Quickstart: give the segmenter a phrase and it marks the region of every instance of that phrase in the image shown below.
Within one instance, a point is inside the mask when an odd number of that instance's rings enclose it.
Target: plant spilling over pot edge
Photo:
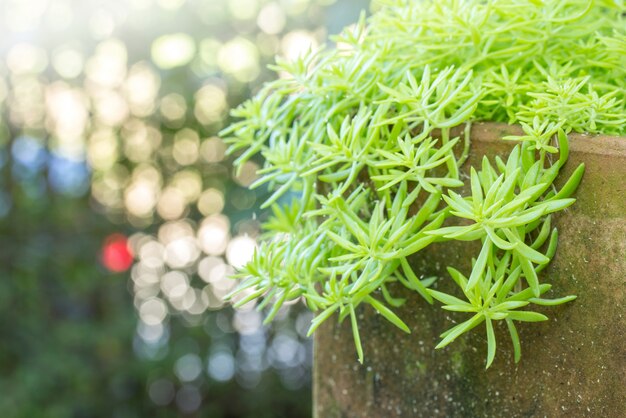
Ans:
[[[542,296],[552,288],[537,275],[548,265],[557,248],[557,230],[551,226],[551,214],[569,207],[584,171],[582,163],[559,190],[553,184],[568,157],[568,132],[626,134],[626,35],[625,6],[619,1],[578,1],[572,0],[471,2],[445,1],[385,1],[375,7],[375,13],[333,39],[338,45],[333,49],[313,51],[292,62],[278,60],[275,69],[282,77],[266,85],[256,96],[232,112],[239,120],[224,131],[239,165],[260,154],[265,162],[253,187],[267,187],[271,194],[265,203],[274,213],[264,224],[265,238],[253,259],[236,274],[242,282],[231,295],[239,306],[259,298],[258,309],[269,308],[265,322],[271,321],[285,302],[301,298],[316,315],[312,322],[309,334],[337,312],[340,320],[350,317],[358,359],[364,361],[355,309],[366,303],[403,331],[411,331],[393,311],[405,301],[390,294],[389,283],[399,282],[432,304],[436,299],[447,310],[468,313],[468,319],[444,332],[437,348],[444,347],[469,330],[484,323],[488,343],[487,368],[497,352],[493,321],[505,321],[519,362],[521,347],[515,323],[547,320],[547,316],[527,309],[531,305],[557,305],[573,300],[575,296],[547,299]],[[433,243],[452,240],[481,241],[470,271],[462,272],[449,265],[448,274],[460,290],[455,296],[433,288],[438,279],[413,270],[407,259]],[[506,160],[483,158],[481,167],[471,167],[468,180],[458,172],[471,147],[470,124],[474,121],[494,121],[522,125],[524,134],[501,138],[517,143]],[[466,196],[454,191],[469,182]],[[465,126],[459,136],[452,135],[452,127]]]

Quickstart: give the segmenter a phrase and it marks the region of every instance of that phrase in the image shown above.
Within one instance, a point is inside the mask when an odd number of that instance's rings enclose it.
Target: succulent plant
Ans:
[[[261,298],[260,308],[272,305],[266,320],[271,320],[283,303],[300,298],[318,315],[312,320],[311,332],[337,312],[340,320],[350,316],[359,361],[363,360],[356,308],[367,303],[402,331],[410,330],[392,310],[404,302],[390,295],[389,283],[399,282],[430,303],[437,299],[446,310],[465,312],[473,316],[443,333],[439,348],[484,322],[488,341],[487,368],[497,352],[493,321],[506,321],[518,361],[522,350],[514,321],[534,322],[548,319],[542,314],[527,310],[530,305],[554,305],[574,300],[575,295],[551,300],[541,298],[552,287],[538,275],[556,252],[557,230],[551,226],[551,215],[575,203],[572,195],[583,176],[584,165],[580,165],[559,191],[553,184],[568,157],[568,133],[574,132],[626,134],[626,26],[624,2],[563,0],[466,2],[453,0],[419,1],[387,1],[376,3],[374,14],[336,37],[337,48],[311,52],[292,62],[278,61],[275,68],[282,75],[232,114],[240,119],[224,131],[240,164],[260,153],[266,162],[254,187],[267,187],[272,193],[266,204],[274,213],[265,224],[266,237],[251,262],[237,273],[239,304]],[[436,241],[481,241],[481,248],[468,272],[447,268],[464,299],[433,289],[433,282],[447,278],[427,278],[412,269],[407,259]],[[470,126],[475,121],[491,121],[522,125],[524,134],[501,138],[516,143],[507,160],[483,158],[481,167],[471,167],[468,180],[459,171],[471,147]],[[469,181],[467,195],[454,191]],[[452,127],[464,127],[459,136],[452,136]]]

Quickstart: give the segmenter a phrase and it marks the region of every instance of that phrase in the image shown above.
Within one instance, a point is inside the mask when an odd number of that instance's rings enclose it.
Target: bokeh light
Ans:
[[[101,256],[103,265],[109,270],[113,272],[122,272],[128,270],[133,263],[133,255],[129,247],[127,238],[121,234],[112,234],[106,238],[102,251],[102,256]]]
[[[153,41],[151,53],[153,62],[159,67],[163,69],[169,69],[186,65],[190,62],[194,55],[196,50],[194,39],[190,36],[184,33],[176,33],[174,34],[162,35]]]

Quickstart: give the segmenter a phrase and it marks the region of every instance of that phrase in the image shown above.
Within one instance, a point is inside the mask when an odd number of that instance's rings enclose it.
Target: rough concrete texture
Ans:
[[[411,328],[411,335],[404,334],[367,306],[360,310],[360,330],[364,345],[365,364],[357,363],[349,322],[338,324],[330,319],[315,335],[314,416],[321,418],[394,417],[626,417],[626,313],[623,308],[626,297],[626,139],[572,135],[570,160],[564,170],[567,176],[581,161],[586,163],[586,172],[576,196],[577,203],[554,219],[559,231],[559,247],[551,265],[542,274],[543,280],[553,284],[553,289],[544,297],[559,297],[575,293],[579,299],[565,305],[534,309],[546,314],[551,320],[540,323],[517,323],[522,346],[522,358],[519,364],[514,363],[513,352],[506,326],[496,327],[498,351],[491,369],[485,370],[486,344],[484,326],[480,326],[442,350],[435,350],[440,333],[466,318],[466,314],[442,311],[438,302],[432,307],[414,293],[400,287],[394,289],[394,295],[406,298],[408,303],[395,311]],[[413,260],[413,268],[418,274],[442,276],[436,287],[451,289],[444,266],[451,265],[467,272],[470,266],[469,258],[479,252],[474,243],[446,243],[433,246]],[[470,163],[475,164],[485,155],[507,154],[511,144],[498,139],[516,129],[500,124],[485,124],[472,127],[472,149]]]

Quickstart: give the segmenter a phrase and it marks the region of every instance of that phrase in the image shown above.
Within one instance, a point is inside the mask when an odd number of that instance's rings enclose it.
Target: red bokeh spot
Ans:
[[[101,254],[102,263],[109,271],[116,272],[123,272],[129,269],[133,262],[133,255],[129,247],[127,238],[121,234],[117,233],[110,235],[105,239]]]

